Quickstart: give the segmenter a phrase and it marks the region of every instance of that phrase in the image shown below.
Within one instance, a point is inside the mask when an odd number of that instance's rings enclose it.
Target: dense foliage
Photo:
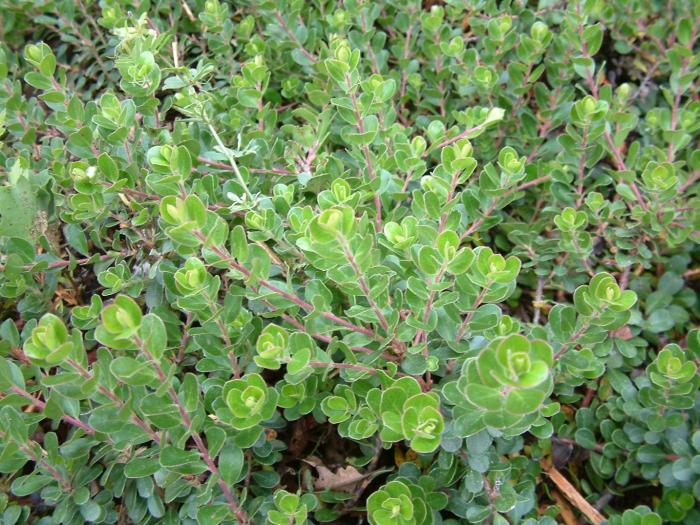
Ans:
[[[700,101],[698,95],[700,3],[686,0],[512,0],[386,1],[218,0],[1,0],[0,66],[0,297],[0,523],[247,524],[362,523],[389,525],[477,523],[543,525],[586,519],[620,525],[700,524],[699,288],[700,266]]]

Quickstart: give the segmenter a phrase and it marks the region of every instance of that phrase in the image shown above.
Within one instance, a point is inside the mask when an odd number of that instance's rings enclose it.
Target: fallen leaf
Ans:
[[[622,327],[612,331],[610,333],[611,336],[625,341],[633,338],[634,336],[629,326],[626,325]]]
[[[393,448],[394,448],[394,458],[396,466],[400,466],[406,462],[410,462],[420,466],[420,461],[418,456],[416,452],[409,448],[405,453],[401,447],[396,443]]]
[[[341,490],[347,492],[353,492],[357,486],[366,476],[358,471],[354,466],[350,465],[336,469],[335,472],[324,465],[320,459],[314,456],[309,456],[303,461],[316,468],[318,476],[314,481],[314,489],[321,490],[327,489],[332,490]]]

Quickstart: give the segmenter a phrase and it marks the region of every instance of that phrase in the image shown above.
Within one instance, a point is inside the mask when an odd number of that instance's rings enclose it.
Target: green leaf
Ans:
[[[103,152],[98,156],[97,163],[99,169],[103,176],[108,180],[112,182],[116,182],[119,178],[119,171],[118,167],[116,163],[109,154]]]
[[[10,360],[4,357],[0,356],[0,390],[6,391],[14,385],[24,388],[25,385],[22,373],[18,366]]]
[[[311,358],[311,349],[307,348],[303,348],[295,353],[292,358],[287,364],[287,369],[288,373],[293,375],[300,373],[307,367],[309,362]]]
[[[50,476],[46,476],[38,474],[29,474],[15,478],[12,483],[10,489],[15,496],[20,497],[28,496],[34,493],[38,493],[41,489],[54,481],[54,479]]]
[[[248,257],[248,245],[244,228],[240,225],[236,225],[231,231],[230,239],[231,249],[231,253],[235,259],[242,263],[246,261]]]
[[[186,147],[182,146],[174,148],[170,157],[170,167],[173,173],[179,176],[180,180],[184,182],[190,177],[192,169],[192,162],[190,154]]]
[[[161,318],[154,314],[148,314],[142,318],[139,333],[141,340],[142,338],[144,348],[157,360],[163,356],[167,345],[167,335],[164,323]]]
[[[349,70],[347,64],[335,59],[327,59],[323,62],[329,75],[339,84],[345,84],[345,75]]]
[[[79,253],[85,256],[89,256],[90,254],[87,239],[82,229],[76,225],[68,224],[64,230],[65,235],[69,245]]]
[[[417,263],[421,271],[431,276],[437,274],[440,268],[439,256],[438,252],[434,248],[427,246],[423,246],[419,251]]]
[[[50,76],[47,76],[40,73],[34,72],[28,72],[24,77],[25,82],[31,86],[37,89],[45,91],[51,90],[53,87]]]
[[[668,310],[657,310],[652,312],[645,324],[645,328],[650,331],[656,333],[664,332],[670,330],[675,325],[675,321]]]
[[[206,464],[201,460],[198,452],[193,450],[184,450],[178,449],[172,446],[164,446],[160,452],[160,465],[164,468],[181,474],[190,475],[202,474],[207,468]]]
[[[150,476],[156,473],[161,467],[156,458],[137,457],[130,460],[125,466],[124,471],[125,476],[129,478],[141,478]]]
[[[243,451],[233,443],[229,442],[225,444],[220,453],[218,465],[223,479],[227,484],[232,485],[240,481],[245,465],[245,457]]]
[[[132,386],[144,386],[152,383],[155,378],[155,374],[149,362],[142,362],[130,357],[123,356],[114,359],[110,364],[110,372],[120,381]]]
[[[586,43],[588,52],[591,56],[596,54],[599,50],[601,46],[603,38],[603,32],[602,28],[600,24],[596,24],[587,26],[583,31],[582,36],[583,41]]]
[[[10,236],[32,241],[42,231],[39,215],[40,208],[35,191],[27,178],[21,177],[9,185],[0,185],[0,236]]]
[[[104,512],[102,508],[99,504],[92,500],[91,500],[80,506],[80,513],[83,518],[88,522],[92,522],[99,521]]]
[[[197,510],[197,523],[200,525],[217,525],[227,519],[228,519],[231,513],[230,508],[227,504],[221,503],[215,503],[200,507]]]

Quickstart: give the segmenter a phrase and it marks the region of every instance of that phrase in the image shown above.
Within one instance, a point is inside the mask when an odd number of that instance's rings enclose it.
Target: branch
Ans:
[[[618,171],[627,171],[627,168],[621,154],[621,148],[615,146],[613,139],[609,130],[605,128],[604,135],[612,152]],[[638,187],[634,181],[630,181],[630,186],[638,202],[644,211],[648,211],[648,207]]]
[[[457,135],[449,139],[447,139],[433,148],[427,149],[422,153],[422,159],[426,157],[431,153],[435,151],[440,151],[445,147],[461,139],[466,137],[470,134],[474,132],[478,131],[485,127],[487,123],[483,123],[476,126],[465,130]]]
[[[202,439],[198,432],[192,428],[192,422],[188,413],[173,386],[169,384],[167,392],[173,402],[178,408],[183,424],[191,436],[202,458],[212,475],[217,478],[217,482],[225,497],[230,508],[240,523],[244,525],[251,522],[249,516],[241,509],[236,501],[230,488],[221,476],[219,470]],[[169,382],[168,378],[160,364],[148,350],[141,339],[135,336],[135,341],[141,350],[153,366],[156,373],[160,381],[164,384]]]
[[[34,397],[30,393],[16,385],[12,385],[10,388],[11,391],[25,398],[34,406],[42,411],[45,409],[46,403]],[[94,435],[95,431],[91,426],[67,414],[63,414],[61,418],[68,423],[83,430],[90,435]]]
[[[482,217],[477,220],[461,235],[460,240],[461,241],[476,231],[483,223],[496,209],[501,200],[517,192],[550,180],[552,176],[546,175],[521,184],[518,186],[505,191],[504,193],[497,197],[494,201],[484,213]]]
[[[37,456],[30,443],[18,443],[15,441],[20,450],[38,465],[44,468],[60,485],[65,492],[70,493],[73,489],[70,480],[62,475],[60,471],[43,459],[41,455]],[[0,437],[6,442],[13,439],[12,437],[6,433],[0,430]],[[40,448],[45,455],[46,453],[39,444],[30,440],[32,442]]]
[[[314,306],[291,293],[284,291],[265,279],[257,279],[258,283],[262,286],[282,297],[292,302],[308,312],[314,312]],[[364,334],[380,341],[383,339],[372,330],[361,326],[356,325],[328,311],[318,312],[323,317],[332,321],[339,325],[356,332]],[[251,272],[231,258],[225,251],[218,247],[214,246],[208,247],[223,261],[228,263],[232,268],[240,272],[247,278],[251,277]],[[202,241],[206,240],[205,236],[199,231],[197,237]]]
[[[356,122],[358,133],[363,134],[365,133],[363,118],[358,106],[357,96],[354,90],[350,76],[345,76],[346,83],[352,104]],[[374,192],[374,199],[376,216],[375,217],[375,222],[378,233],[382,231],[382,207],[381,198],[378,192]],[[371,181],[376,180],[376,173],[372,164],[369,148],[367,144],[363,144],[361,149],[363,153],[367,170]]]
[[[302,54],[309,60],[313,63],[317,63],[318,58],[305,49],[294,33],[290,30],[287,24],[284,20],[279,11],[275,11],[274,15],[276,19],[282,28],[285,32],[295,44]]]
[[[373,375],[378,374],[377,369],[369,367],[366,367],[352,363],[340,363],[330,362],[330,363],[319,361],[311,361],[307,364],[312,367],[323,368],[348,369],[355,370],[361,372],[367,373]]]
[[[341,243],[343,251],[351,266],[358,280],[358,283],[371,307],[375,313],[383,330],[389,335],[389,326],[383,313],[376,303],[371,297],[370,290],[364,278],[364,276],[346,242],[343,238]]]
[[[606,127],[604,133],[605,138],[612,152],[618,171],[628,171],[621,153],[621,148],[616,146],[610,132]],[[599,92],[597,83],[590,70],[586,69],[587,77],[587,82],[590,86],[593,97],[599,101]],[[630,186],[638,202],[644,211],[648,211],[648,207],[638,187],[634,181],[630,181]],[[579,23],[578,31],[582,47],[582,53],[585,58],[592,59],[587,47],[587,43],[583,37],[583,25]],[[580,4],[577,4],[577,12],[580,16]]]
[[[250,173],[261,174],[267,173],[281,175],[294,176],[297,174],[281,168],[257,168],[245,167]],[[233,171],[232,166],[229,164],[219,162],[208,159],[202,156],[198,156],[197,159],[201,163],[228,171]]]
[[[143,430],[159,445],[161,444],[161,438],[150,426],[147,422],[140,418],[136,413],[132,413],[131,416],[132,421]],[[98,383],[97,388],[101,393],[107,397],[120,408],[124,408],[125,404],[116,394],[104,386],[99,384]],[[87,380],[93,379],[93,376],[79,363],[73,359],[68,359],[67,363],[78,371],[81,376]]]
[[[606,518],[586,500],[572,484],[554,467],[542,461],[542,466],[544,471],[572,504],[594,525],[600,525]]]
[[[98,261],[102,262],[117,257],[129,257],[135,255],[137,251],[129,251],[127,252],[119,252],[111,254],[104,254],[98,257]],[[57,261],[54,261],[48,264],[46,270],[51,270],[69,266],[72,261],[70,260],[61,260]],[[81,266],[90,263],[94,257],[94,255],[90,257],[75,260],[76,265]],[[33,263],[22,266],[23,270],[31,270],[35,267],[37,263]],[[4,271],[6,265],[0,265],[0,271]]]

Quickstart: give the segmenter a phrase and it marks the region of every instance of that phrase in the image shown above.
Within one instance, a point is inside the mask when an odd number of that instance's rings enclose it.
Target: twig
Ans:
[[[120,252],[112,254],[104,254],[98,257],[98,261],[104,261],[118,257],[129,257],[135,254],[137,251],[129,251],[127,252]],[[69,266],[72,262],[69,260],[61,260],[57,261],[54,261],[48,264],[46,270],[51,270]],[[75,261],[76,265],[81,266],[90,263],[94,256],[76,260]],[[26,270],[32,270],[37,263],[33,263],[22,266],[22,268]],[[0,271],[4,271],[5,267],[4,265],[0,265]]]
[[[285,21],[279,11],[275,11],[274,15],[276,19],[282,28],[295,44],[302,54],[310,61],[315,64],[318,60],[318,58],[307,50],[305,48],[301,43],[296,36],[290,29]]]
[[[327,344],[333,343],[333,337],[324,335],[319,333],[311,332],[300,321],[288,314],[281,314],[282,319],[286,321],[302,331],[306,332],[312,337]],[[351,350],[363,353],[373,354],[376,352],[369,348],[361,346],[351,346]],[[274,310],[276,308],[268,301],[262,298],[262,302]],[[395,358],[387,354],[383,354],[383,357],[388,360],[394,360]]]
[[[682,83],[680,79],[687,73],[689,62],[689,58],[685,58],[681,68],[678,83],[673,102],[671,113],[671,132],[675,132],[678,122],[678,114],[679,112],[682,93],[681,89]],[[670,140],[668,147],[667,159],[671,164],[675,159],[675,152],[673,140]],[[687,48],[692,52],[696,38],[698,29],[697,24],[694,24],[690,41]]]
[[[375,375],[378,373],[376,368],[366,367],[352,363],[343,363],[315,361],[311,361],[307,364],[312,367],[319,368],[349,369],[355,370],[361,372],[367,373],[371,375]]]
[[[429,357],[428,342],[428,335],[427,330],[420,329],[417,332],[413,342],[414,346],[418,344],[422,338],[423,342],[422,355],[427,362]],[[432,290],[426,303],[423,314],[422,323],[425,327],[428,324],[432,310],[433,303],[437,292],[436,290]],[[434,283],[440,282],[447,270],[447,264],[446,262],[441,265],[435,278]],[[429,369],[426,372],[426,383],[428,387],[432,386],[432,375]],[[428,279],[428,284],[430,284],[430,279]]]
[[[485,127],[488,123],[484,123],[467,129],[455,136],[440,143],[433,148],[426,149],[421,157],[423,158],[427,157],[432,152],[441,150],[445,147],[461,139],[466,137],[470,134],[474,132],[478,131]]]
[[[576,342],[580,338],[582,337],[589,328],[593,318],[591,318],[583,322],[581,326],[570,338],[567,342],[563,343],[559,350],[554,354],[553,359],[555,362],[560,358],[568,347]]]
[[[185,0],[182,0],[181,4],[182,4],[183,9],[191,22],[195,22],[196,20],[189,6]]]
[[[579,525],[579,521],[576,516],[568,502],[561,493],[557,490],[552,490],[551,495],[560,511],[559,514],[565,525]]]
[[[342,239],[341,244],[345,256],[349,262],[358,280],[358,283],[372,309],[375,313],[383,330],[389,335],[389,325],[382,311],[371,296],[371,292],[364,278],[364,276],[357,262],[346,241]]]
[[[545,281],[544,277],[539,277],[538,280],[534,298],[533,302],[533,306],[535,310],[533,317],[533,324],[539,325],[542,308],[544,306],[543,301],[543,296]]]
[[[510,189],[498,196],[484,213],[481,218],[477,219],[460,237],[460,242],[476,231],[483,223],[496,209],[501,200],[517,192],[550,180],[552,176],[545,175],[519,185],[519,186]]]
[[[70,493],[73,489],[70,480],[62,475],[59,471],[45,460],[41,455],[37,455],[32,449],[32,445],[28,443],[18,443],[15,441],[20,450],[38,465],[45,469],[60,485],[65,492]],[[5,442],[13,439],[10,435],[0,430],[0,437]],[[44,454],[47,454],[38,444],[38,443],[31,441],[41,449]]]
[[[161,444],[161,437],[153,430],[152,430],[148,423],[141,419],[137,414],[132,412],[131,417],[132,421],[151,437],[156,443]],[[107,397],[120,408],[124,408],[125,404],[115,393],[102,385],[97,384],[98,391]],[[93,376],[79,363],[73,359],[68,359],[67,363],[78,371],[81,376],[87,380],[93,379]]]
[[[582,142],[578,168],[577,189],[578,198],[576,202],[576,209],[580,208],[584,199],[584,181],[585,177],[586,149],[588,141],[588,127],[584,127],[583,130]]]
[[[621,154],[621,149],[616,146],[609,130],[605,128],[604,135],[613,154],[617,169],[620,171],[627,171],[627,168]],[[648,207],[638,187],[634,181],[630,181],[630,186],[638,202],[644,211],[648,211]]]
[[[404,46],[402,58],[403,60],[407,60],[410,55],[410,44],[413,28],[412,24],[408,29],[405,36]],[[407,88],[407,83],[408,75],[406,69],[402,69],[401,80],[400,94],[399,99],[401,100],[405,97]],[[403,102],[400,108],[403,109]]]
[[[40,410],[44,410],[46,403],[34,397],[30,393],[16,385],[12,385],[10,388],[11,391],[25,398],[34,406]],[[63,414],[62,417],[66,422],[81,429],[90,435],[94,435],[95,431],[91,426],[67,414]]]
[[[245,167],[250,173],[261,174],[269,173],[273,174],[291,176],[296,176],[296,174],[287,170],[279,168],[255,168]],[[232,166],[229,164],[213,161],[202,156],[198,156],[197,160],[207,165],[229,171],[233,171]]]
[[[343,510],[347,511],[353,507],[359,500],[369,484],[372,482],[372,474],[376,471],[383,448],[383,441],[377,437],[373,452],[373,457],[366,469],[365,476],[366,476],[358,488],[354,492],[354,496],[343,506]]]
[[[459,329],[455,340],[458,342],[462,339],[467,327],[471,321],[476,311],[481,304],[483,300],[488,292],[490,288],[491,283],[489,282],[480,292],[476,298],[470,310],[465,317],[461,324]]]
[[[678,193],[681,194],[683,193],[699,179],[700,179],[700,171],[693,173],[689,175],[687,180],[682,184],[678,188]]]
[[[557,487],[572,504],[576,508],[594,525],[600,525],[606,518],[586,500],[572,484],[555,468],[542,460],[541,464],[544,471]]]
[[[618,171],[628,171],[621,153],[621,148],[617,147],[607,126],[604,131],[604,135],[613,155]],[[590,86],[593,97],[599,101],[599,91],[597,83],[588,67],[586,70],[587,82]],[[633,180],[629,184],[638,202],[644,211],[648,211],[648,207],[638,187]],[[588,50],[586,41],[583,37],[583,25],[579,24],[578,30],[582,48],[582,53],[585,58],[593,60]],[[577,12],[580,16],[581,5],[579,2],[576,7]]]
[[[692,279],[699,278],[700,276],[700,268],[696,268],[685,271],[682,276],[686,279]]]
[[[574,446],[588,450],[592,450],[585,447],[584,447],[577,442],[573,439],[561,437],[553,436],[555,437],[551,437],[552,441],[568,445]],[[597,452],[602,453],[604,447],[602,444],[596,443],[592,449]]]
[[[350,76],[346,74],[345,79],[355,116],[357,131],[361,134],[365,133],[364,121],[358,105],[357,96],[354,90]],[[381,198],[378,191],[374,191],[373,196],[375,207],[375,221],[377,232],[382,232],[382,205]],[[361,148],[363,153],[367,170],[371,181],[376,180],[376,173],[372,164],[370,151],[367,144],[363,144]]]
[[[265,279],[258,279],[257,282],[264,287],[282,297],[287,299],[308,312],[314,312],[314,306],[291,293],[284,291]],[[319,315],[353,331],[381,340],[382,338],[372,330],[352,323],[339,317],[331,312],[323,311]],[[219,247],[211,246],[210,249],[225,262],[226,262],[233,268],[241,273],[247,278],[251,277],[251,272],[238,263]],[[205,237],[201,232],[197,232],[197,236],[200,240],[205,241]]]
[[[212,123],[207,119],[204,120],[209,130],[220,148],[222,153],[224,153],[229,161],[231,168],[249,200],[253,202],[254,198],[241,174],[234,157],[228,148],[224,145],[222,140]]]

